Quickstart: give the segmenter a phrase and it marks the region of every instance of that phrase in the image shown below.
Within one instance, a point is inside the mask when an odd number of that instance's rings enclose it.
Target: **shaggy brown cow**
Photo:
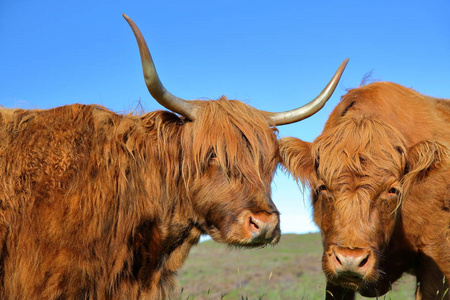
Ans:
[[[281,139],[281,154],[285,166],[297,179],[311,187],[315,222],[321,230],[324,248],[323,267],[327,280],[327,299],[353,299],[356,291],[365,296],[373,297],[385,294],[402,274],[410,271],[416,274],[418,283],[417,298],[432,299],[441,299],[449,286],[450,274],[450,168],[450,101],[424,96],[412,90],[393,83],[379,82],[352,90],[346,95],[332,113],[321,135],[311,144],[294,138]]]
[[[236,246],[256,247],[275,243],[280,239],[279,214],[271,199],[270,183],[279,160],[278,144],[273,126],[297,121],[318,111],[330,96],[343,70],[343,65],[322,94],[310,104],[295,111],[275,114],[259,111],[241,102],[228,100],[224,97],[216,101],[184,101],[170,94],[161,84],[144,40],[134,23],[127,18],[138,40],[146,82],[151,93],[159,102],[183,117],[167,111],[157,111],[140,116],[116,114],[104,108],[91,105],[71,105],[48,110],[0,109],[0,299],[158,299],[168,297],[173,287],[174,274],[187,257],[189,249],[197,243],[201,234],[209,234],[214,240]]]

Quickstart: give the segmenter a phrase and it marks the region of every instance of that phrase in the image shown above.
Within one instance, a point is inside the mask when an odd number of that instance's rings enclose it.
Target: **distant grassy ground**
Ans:
[[[229,300],[234,299],[246,300],[261,299],[267,300],[288,299],[324,299],[325,291],[325,280],[321,268],[321,258],[322,248],[319,234],[307,234],[303,235],[285,234],[278,245],[261,249],[234,249],[212,241],[206,241],[193,248],[185,265],[178,273],[178,294],[176,299],[190,300],[219,299]],[[378,299],[414,299],[415,280],[410,276],[406,276],[399,282],[394,284],[393,291]],[[369,299],[360,297],[356,299]]]

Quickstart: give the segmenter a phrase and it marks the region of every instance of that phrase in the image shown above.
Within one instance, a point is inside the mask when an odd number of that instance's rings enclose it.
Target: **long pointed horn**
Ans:
[[[175,96],[165,89],[159,78],[146,42],[143,36],[137,26],[127,15],[123,14],[123,16],[130,26],[136,38],[138,44],[144,76],[145,82],[150,93],[157,102],[168,109],[172,111],[180,114],[191,120],[195,120],[195,113],[197,109],[197,106],[182,99]]]
[[[314,99],[310,102],[303,106],[296,109],[291,110],[283,112],[275,113],[269,113],[271,119],[275,125],[283,125],[293,123],[307,118],[311,116],[320,110],[326,103],[333,93],[349,60],[347,57],[343,62],[338,69],[330,81],[320,94]]]

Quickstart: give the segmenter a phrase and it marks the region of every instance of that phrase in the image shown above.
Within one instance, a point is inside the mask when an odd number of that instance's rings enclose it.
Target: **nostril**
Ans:
[[[249,224],[251,231],[256,232],[259,230],[259,224],[258,226],[257,221],[250,216],[249,219]]]
[[[335,257],[337,261],[341,266],[342,264],[337,255],[335,253]]]
[[[369,255],[368,255],[360,262],[359,266],[360,268],[364,266],[368,261],[369,259]]]

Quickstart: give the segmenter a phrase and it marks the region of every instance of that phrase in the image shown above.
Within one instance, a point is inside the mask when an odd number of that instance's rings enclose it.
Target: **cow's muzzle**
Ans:
[[[279,216],[278,212],[260,212],[256,213],[251,213],[247,216],[245,225],[251,237],[250,236],[249,244],[253,245],[257,245],[274,244],[278,242],[280,238],[281,233],[279,221]]]
[[[370,248],[351,248],[335,246],[331,246],[327,254],[328,266],[334,272],[333,280],[334,282],[344,286],[349,287],[355,290],[359,288],[362,282],[367,280],[373,272],[376,262],[375,256],[373,252]]]

